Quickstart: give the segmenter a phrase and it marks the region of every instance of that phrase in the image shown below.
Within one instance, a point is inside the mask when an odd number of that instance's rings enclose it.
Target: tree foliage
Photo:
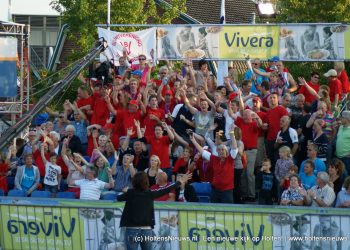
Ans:
[[[107,0],[98,1],[94,0],[53,0],[51,4],[62,16],[62,21],[70,25],[70,37],[77,43],[80,48],[79,52],[80,56],[88,51],[97,39],[97,31],[96,24],[107,24]],[[174,18],[178,17],[181,13],[186,11],[186,0],[172,0],[170,5],[163,5],[164,12],[160,15],[157,11],[155,0],[129,0],[125,1],[121,0],[111,0],[111,24],[143,24],[150,22],[157,24],[169,24]],[[119,27],[117,28],[111,28],[112,30],[125,31],[133,31],[138,27]]]
[[[277,20],[278,22],[293,23],[314,23],[321,22],[325,23],[340,22],[350,22],[350,1],[348,0],[327,1],[317,0],[278,0],[277,3],[277,12],[278,10]]]

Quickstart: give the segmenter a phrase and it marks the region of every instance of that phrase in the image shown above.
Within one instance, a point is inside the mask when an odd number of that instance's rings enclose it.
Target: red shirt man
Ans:
[[[149,107],[147,107],[146,112],[144,119],[144,126],[146,127],[145,136],[150,136],[154,134],[154,129],[155,125],[160,124],[165,118],[165,114],[163,109],[158,108],[158,101],[156,96],[151,96],[149,99]]]
[[[242,133],[242,142],[243,140],[245,150],[256,149],[257,147],[257,143],[259,131],[257,123],[251,119],[251,115],[246,113],[249,113],[253,111],[248,110],[244,110],[243,113],[243,118],[239,117],[236,118],[235,124],[241,129]],[[246,115],[247,116],[249,117],[247,119]]]
[[[162,190],[168,187],[168,186],[172,184],[168,182],[166,173],[162,172],[156,175],[156,184],[150,187],[152,188],[149,188],[153,191],[157,191]],[[175,201],[175,190],[172,190],[172,191],[162,196],[154,200],[156,201]]]
[[[98,124],[102,126],[102,128],[105,124],[107,119],[109,118],[110,112],[108,108],[107,104],[105,100],[105,95],[107,95],[107,92],[106,94],[105,89],[99,89],[101,90],[95,92],[92,97],[93,97],[93,106],[92,108],[93,112],[91,120],[91,124]]]
[[[267,140],[271,141],[275,141],[279,130],[280,130],[280,120],[282,116],[288,115],[288,111],[283,107],[279,105],[278,104],[278,95],[275,93],[271,93],[270,96],[270,109],[266,114],[266,121],[268,125]]]
[[[320,75],[316,72],[314,72],[311,74],[311,78],[310,80],[307,84],[318,93],[320,86],[318,83]],[[317,99],[316,98],[316,97],[310,93],[304,85],[298,90],[299,94],[303,94],[305,97],[305,103],[310,104]]]
[[[147,142],[151,147],[150,151],[150,155],[157,155],[160,159],[161,165],[161,169],[168,169],[170,168],[169,151],[169,147],[172,142],[174,138],[173,134],[168,127],[169,126],[163,126],[166,128],[168,135],[164,136],[163,135],[163,129],[161,125],[156,125],[154,128],[154,135],[152,136],[147,136],[145,137]]]

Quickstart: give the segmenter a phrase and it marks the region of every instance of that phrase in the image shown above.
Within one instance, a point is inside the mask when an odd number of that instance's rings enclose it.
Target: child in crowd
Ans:
[[[290,185],[290,176],[293,175],[298,174],[298,167],[295,165],[288,167],[288,172],[284,179],[280,182],[280,185],[284,191],[285,190],[288,189]]]
[[[45,156],[45,149],[46,143],[42,143],[41,148],[41,157],[43,162],[45,166],[45,173],[44,180],[45,190],[51,192],[53,198],[56,197],[56,194],[60,188],[61,174],[61,167],[56,164],[57,160],[57,154],[54,152],[50,153],[50,161],[47,161],[47,160]]]
[[[268,159],[263,159],[262,164],[261,171],[258,173],[257,178],[258,185],[257,185],[260,191],[259,192],[259,204],[262,205],[272,205],[273,203],[272,196],[272,192],[274,188],[274,183],[275,183],[273,174],[271,171],[271,161]]]
[[[277,160],[275,167],[275,176],[278,182],[278,184],[280,184],[283,179],[287,176],[289,167],[293,166],[294,164],[293,159],[292,161],[292,156],[290,148],[287,146],[282,146],[279,150],[279,155],[280,159]],[[281,189],[280,185],[277,186],[277,192],[279,198],[281,195]]]

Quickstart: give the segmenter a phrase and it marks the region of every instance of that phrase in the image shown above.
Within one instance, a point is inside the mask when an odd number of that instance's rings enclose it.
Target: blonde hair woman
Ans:
[[[149,183],[150,187],[155,184],[156,184],[156,175],[159,173],[163,172],[160,168],[161,163],[160,158],[156,155],[152,155],[150,158],[149,166],[151,166],[143,171],[147,174],[149,181]]]

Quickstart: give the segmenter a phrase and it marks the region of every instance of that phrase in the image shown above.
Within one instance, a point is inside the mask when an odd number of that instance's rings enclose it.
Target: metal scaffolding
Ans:
[[[17,119],[18,121],[24,112],[29,110],[30,83],[30,55],[28,50],[29,46],[30,27],[29,25],[21,24],[10,22],[6,22],[0,21],[0,37],[16,37],[18,41],[18,50],[19,76],[17,77],[19,84],[19,88],[18,93],[16,97],[8,98],[2,98],[0,101],[0,135],[5,130],[11,125],[16,123]]]

